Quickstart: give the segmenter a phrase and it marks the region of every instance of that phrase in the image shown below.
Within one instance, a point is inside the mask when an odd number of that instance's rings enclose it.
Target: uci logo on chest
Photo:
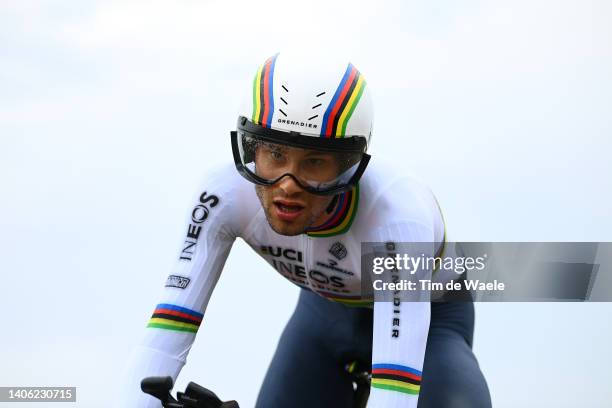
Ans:
[[[262,254],[278,258],[278,257],[282,257],[288,260],[300,262],[303,262],[303,256],[302,252],[294,249],[288,248],[277,247],[267,246],[261,246],[260,250]]]
[[[285,277],[302,286],[311,286],[316,285],[318,289],[341,288],[345,286],[342,276],[337,276],[314,269],[309,270],[303,265],[304,261],[304,257],[302,252],[296,249],[279,247],[279,246],[262,245],[259,250],[263,256],[271,257],[270,262],[275,269]]]

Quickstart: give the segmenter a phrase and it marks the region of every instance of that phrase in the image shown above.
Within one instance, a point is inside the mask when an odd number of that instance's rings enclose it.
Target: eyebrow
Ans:
[[[314,156],[312,155],[321,156],[332,156],[333,158],[333,154],[329,152],[313,150],[306,152],[305,156]]]

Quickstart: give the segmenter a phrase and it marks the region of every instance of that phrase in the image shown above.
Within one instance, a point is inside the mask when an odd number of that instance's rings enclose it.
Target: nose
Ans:
[[[284,191],[286,195],[290,195],[298,192],[303,191],[302,187],[298,184],[295,177],[297,177],[299,173],[299,161],[289,156],[289,159],[282,170],[285,176],[280,179],[277,184]]]
[[[283,190],[286,195],[291,195],[295,193],[301,192],[303,190],[293,177],[286,175],[278,181],[278,187]]]

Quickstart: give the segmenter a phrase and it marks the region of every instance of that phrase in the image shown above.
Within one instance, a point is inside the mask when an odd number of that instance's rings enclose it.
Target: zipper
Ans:
[[[308,283],[309,288],[313,291],[312,285],[309,273],[311,266],[311,260],[312,256],[310,246],[310,237],[306,234],[302,234],[304,242],[304,264],[306,275],[306,279]]]

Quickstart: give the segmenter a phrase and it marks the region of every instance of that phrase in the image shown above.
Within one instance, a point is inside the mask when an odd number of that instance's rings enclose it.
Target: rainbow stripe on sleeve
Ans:
[[[175,305],[169,304],[158,304],[156,307],[147,327],[178,331],[188,332],[196,334],[203,319],[203,314],[193,310]]]
[[[400,392],[414,395],[418,395],[420,390],[422,372],[413,368],[396,364],[372,364],[372,375],[371,386],[376,388]]]
[[[321,130],[321,137],[332,138],[340,138],[346,136],[346,127],[358,103],[365,88],[366,83],[362,75],[350,62],[344,75],[332,99],[323,116]]]

